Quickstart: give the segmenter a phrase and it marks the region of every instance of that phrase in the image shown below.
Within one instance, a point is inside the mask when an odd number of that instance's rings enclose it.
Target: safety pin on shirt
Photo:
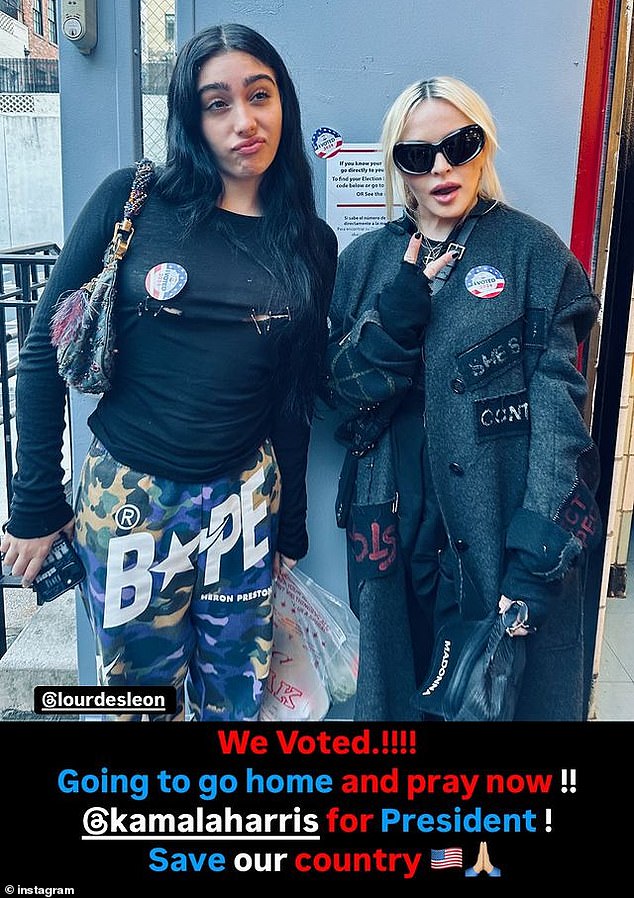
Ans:
[[[263,331],[259,324],[262,322],[266,322],[266,333],[270,332],[271,324],[272,320],[292,320],[289,307],[286,307],[286,311],[282,313],[273,313],[269,312],[265,313],[257,314],[254,307],[251,311],[250,319],[254,324],[259,335],[262,335]]]
[[[137,312],[140,317],[145,312],[152,312],[153,317],[157,317],[161,311],[178,316],[182,315],[182,310],[162,305],[155,306],[153,310],[149,305],[150,297],[146,295],[145,300],[138,303]],[[159,302],[156,299],[155,302]]]

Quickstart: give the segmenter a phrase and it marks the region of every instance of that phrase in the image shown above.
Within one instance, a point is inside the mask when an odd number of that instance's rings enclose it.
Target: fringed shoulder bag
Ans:
[[[118,267],[126,252],[134,233],[133,220],[139,213],[146,199],[155,174],[154,162],[143,158],[137,166],[130,194],[124,208],[123,219],[116,223],[113,236],[105,251],[102,271],[79,289],[61,294],[57,301],[51,323],[51,340],[56,349],[59,373],[68,386],[84,393],[97,394],[106,392],[111,386],[115,353],[115,332],[113,315]]]

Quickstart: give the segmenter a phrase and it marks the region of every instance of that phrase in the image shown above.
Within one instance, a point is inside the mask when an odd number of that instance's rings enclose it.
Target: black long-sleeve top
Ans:
[[[101,397],[87,424],[116,460],[138,471],[184,483],[208,482],[225,473],[240,472],[268,436],[272,441],[283,481],[278,550],[289,557],[302,558],[307,552],[305,477],[310,430],[308,423],[292,416],[286,409],[285,360],[289,341],[297,337],[291,300],[281,295],[261,249],[263,220],[216,209],[208,222],[183,241],[179,208],[164,200],[155,188],[135,221],[135,233],[119,270],[116,309],[117,354],[112,388]],[[57,371],[55,350],[50,341],[50,319],[58,296],[87,282],[101,269],[103,253],[130,192],[133,168],[117,170],[100,185],[82,210],[64,245],[38,305],[19,360],[16,385],[17,465],[8,531],[19,537],[42,536],[62,527],[73,516],[63,492],[62,447],[65,387]],[[166,262],[180,266],[187,275],[178,295],[159,301],[148,293],[145,279],[150,270]],[[323,241],[323,294],[314,299],[320,303],[324,330],[338,251],[334,233],[323,221],[318,229]],[[253,318],[271,311],[283,315],[257,324]],[[288,306],[291,319],[283,317]]]

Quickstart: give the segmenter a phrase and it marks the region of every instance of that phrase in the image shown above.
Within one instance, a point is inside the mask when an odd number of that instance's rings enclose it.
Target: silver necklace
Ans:
[[[435,244],[435,245],[421,232],[422,241],[425,253],[423,267],[426,267],[429,263],[434,261],[440,257],[444,253],[446,241],[441,241]]]

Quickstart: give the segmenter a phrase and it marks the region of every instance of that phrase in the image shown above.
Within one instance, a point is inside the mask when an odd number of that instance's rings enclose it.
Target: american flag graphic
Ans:
[[[444,869],[452,867],[457,867],[461,868],[463,865],[463,856],[461,848],[448,848],[439,850],[431,849],[431,869]]]
[[[493,266],[485,265],[473,267],[468,273],[465,278],[465,285],[470,293],[479,298],[493,298],[499,295],[505,289],[505,279],[501,272]]]
[[[483,298],[494,298],[501,293],[505,285],[505,281],[496,281],[496,283],[491,287],[481,290],[474,288],[472,290],[473,295]]]
[[[501,293],[505,286],[505,281],[502,279],[498,279],[494,283],[483,288],[479,288],[475,287],[471,288],[472,295],[482,298],[493,298]]]
[[[321,127],[315,131],[312,137],[312,142],[313,148],[317,156],[327,159],[335,155],[343,145],[343,138],[336,130],[326,127]]]

